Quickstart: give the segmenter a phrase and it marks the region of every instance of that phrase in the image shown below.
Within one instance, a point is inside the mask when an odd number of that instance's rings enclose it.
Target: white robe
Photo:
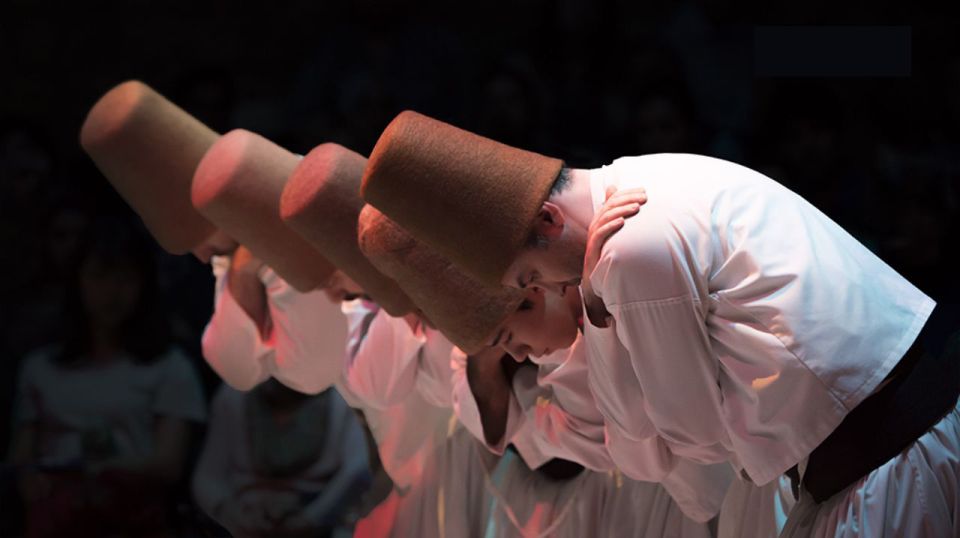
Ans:
[[[294,390],[311,394],[319,393],[338,381],[342,365],[342,351],[347,335],[346,321],[341,312],[340,304],[331,302],[322,291],[299,292],[268,268],[264,268],[257,274],[267,291],[268,327],[265,339],[260,330],[233,297],[228,287],[230,256],[214,256],[211,263],[216,280],[213,314],[202,336],[202,352],[209,365],[228,385],[239,390],[248,390],[272,376]]]
[[[644,187],[650,200],[605,245],[589,281],[614,318],[608,329],[586,324],[591,386],[607,424],[608,445],[615,462],[628,474],[640,478],[666,473],[683,457],[705,462],[730,461],[746,479],[763,486],[772,482],[793,465],[800,464],[839,424],[850,411],[871,394],[913,343],[935,303],[806,201],[763,175],[733,163],[697,155],[659,154],[620,159],[590,174],[594,211],[602,205],[606,188]],[[790,518],[817,512],[816,536],[848,535],[850,521],[910,520],[922,513],[884,480],[876,477],[882,468],[865,477],[859,494],[877,501],[857,504],[842,493],[813,511],[802,498]],[[938,488],[955,470],[943,465],[923,476],[917,488]],[[943,435],[933,454],[957,462],[956,431]]]

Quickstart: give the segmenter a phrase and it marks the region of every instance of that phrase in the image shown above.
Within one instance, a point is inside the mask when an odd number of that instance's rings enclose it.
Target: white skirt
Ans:
[[[369,515],[356,525],[354,536],[358,538],[467,538],[484,536],[484,528],[488,519],[486,511],[488,506],[485,480],[489,469],[494,467],[498,458],[489,452],[464,428],[457,424],[451,434],[434,452],[422,475],[405,491],[396,490]]]
[[[757,486],[747,480],[734,479],[728,490],[719,513],[718,538],[776,538],[783,527],[787,516],[795,503],[791,488],[790,480],[785,475],[763,486]]]
[[[599,473],[585,470],[573,479],[561,481],[552,480],[528,468],[516,454],[508,451],[489,479],[490,517],[486,536],[507,538],[572,537],[589,537],[710,538],[712,534],[708,524],[695,522],[685,516],[663,487],[658,484],[627,479],[618,473]]]
[[[781,536],[788,538],[809,537],[922,537],[941,538],[960,537],[960,405],[957,405],[950,413],[901,453],[863,478],[819,505],[804,491],[801,496],[788,518]]]

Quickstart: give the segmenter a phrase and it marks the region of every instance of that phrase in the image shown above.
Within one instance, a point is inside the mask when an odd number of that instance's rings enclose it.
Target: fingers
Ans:
[[[605,211],[599,215],[591,225],[595,229],[600,227],[617,218],[626,218],[637,214],[640,210],[641,205],[637,203],[633,203],[627,205],[616,207]]]
[[[645,189],[639,188],[618,191],[615,187],[611,186],[606,189],[606,201],[596,214],[588,229],[587,245],[585,250],[583,271],[581,279],[581,287],[582,293],[591,294],[589,279],[600,258],[602,250],[607,240],[624,226],[626,219],[639,213],[641,206],[647,202],[647,195]],[[591,320],[595,325],[604,326],[599,324],[601,316],[595,316],[599,318],[594,322],[594,316],[590,314]]]
[[[584,278],[588,278],[599,258],[603,247],[609,238],[623,227],[625,220],[621,216],[613,220],[595,228],[588,241],[585,254]]]
[[[643,188],[618,191],[612,188],[607,191],[611,195],[597,214],[590,226],[591,231],[596,230],[605,225],[617,219],[624,219],[632,216],[638,213],[641,207],[647,200],[646,192]]]
[[[645,189],[640,188],[621,191],[609,197],[604,204],[602,208],[606,209],[626,204],[635,203],[644,204],[647,200],[647,194]]]
[[[625,220],[621,216],[611,221],[604,224],[596,229],[591,239],[590,249],[595,250],[598,256],[600,251],[605,243],[609,238],[611,236],[623,227]]]

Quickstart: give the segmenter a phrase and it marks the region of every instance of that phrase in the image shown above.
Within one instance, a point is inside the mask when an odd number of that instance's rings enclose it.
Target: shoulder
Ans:
[[[710,190],[721,190],[737,184],[777,184],[772,179],[757,171],[732,161],[704,155],[684,153],[658,153],[631,157],[622,157],[600,169],[603,173],[610,174],[609,179],[620,183],[636,181],[645,181],[663,188],[675,187],[680,193],[697,194],[689,191],[692,186],[700,185]]]
[[[55,366],[55,357],[62,352],[62,347],[58,345],[47,345],[29,352],[23,356],[19,369],[21,377],[32,377],[42,372]]]
[[[706,220],[700,220],[689,211],[666,204],[647,203],[637,215],[627,219],[622,229],[611,236],[603,247],[596,267],[590,278],[594,290],[607,306],[637,301],[659,300],[688,294],[696,285],[696,276],[702,272],[702,267],[709,266],[712,249],[709,224]]]
[[[25,365],[31,364],[31,365],[47,363],[48,364],[52,362],[58,354],[62,353],[62,346],[58,344],[50,344],[34,349],[23,356],[22,363]]]
[[[715,170],[719,167],[724,167],[733,163],[709,156],[686,153],[656,153],[636,156],[624,156],[616,159],[601,169],[610,173],[621,175],[636,172],[660,171],[672,174],[682,172],[686,173],[692,170]]]
[[[198,379],[196,370],[192,362],[183,350],[176,346],[170,346],[167,350],[156,359],[150,366],[156,369],[166,377]]]

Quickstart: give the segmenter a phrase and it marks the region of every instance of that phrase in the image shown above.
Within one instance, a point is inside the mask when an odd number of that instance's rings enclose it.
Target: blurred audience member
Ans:
[[[206,513],[237,537],[261,537],[329,536],[339,527],[370,482],[367,447],[363,431],[355,415],[335,390],[330,389],[318,395],[307,395],[289,389],[273,378],[245,393],[223,385],[214,398],[208,434],[193,480],[193,490],[197,502]]]
[[[32,353],[23,363],[19,379],[15,416],[16,426],[10,461],[17,465],[21,495],[26,507],[26,536],[170,536],[167,497],[185,469],[191,422],[205,419],[205,404],[197,376],[182,353],[171,346],[167,322],[157,304],[156,272],[152,246],[134,224],[118,219],[98,221],[83,246],[65,304],[67,321],[61,342]]]
[[[9,343],[9,348],[13,355],[20,356],[41,346],[51,344],[63,334],[64,312],[64,299],[81,249],[90,224],[90,210],[86,207],[83,197],[73,193],[62,193],[51,201],[44,228],[37,233],[41,249],[42,268],[34,276],[36,283],[28,300],[18,309],[17,316],[9,321],[6,326],[13,337]]]
[[[0,198],[0,263],[4,268],[4,276],[0,283],[0,293],[6,301],[15,304],[28,297],[36,274],[40,271],[42,263],[43,233],[47,204],[45,190],[49,189],[54,175],[55,156],[53,148],[43,132],[28,122],[12,118],[0,119],[0,188],[4,194]],[[0,322],[13,313],[4,308],[0,311]]]

